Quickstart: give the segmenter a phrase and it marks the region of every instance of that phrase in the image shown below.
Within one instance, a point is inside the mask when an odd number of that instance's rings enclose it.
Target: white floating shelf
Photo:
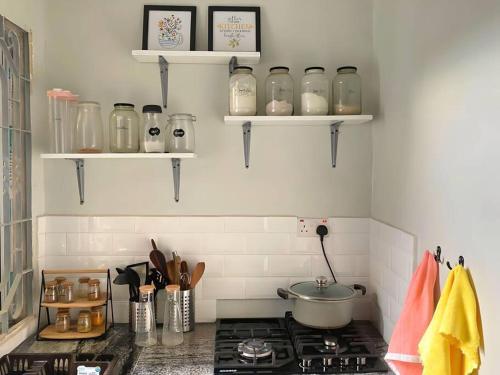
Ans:
[[[138,62],[158,63],[158,58],[161,56],[167,60],[169,64],[208,64],[227,65],[233,56],[237,58],[238,64],[242,65],[249,64],[258,64],[260,60],[260,52],[232,52],[210,51],[169,51],[147,50],[133,50],[132,55]]]
[[[329,116],[225,116],[224,121],[226,125],[235,126],[240,126],[245,123],[250,122],[252,126],[328,126],[333,123],[341,121],[344,125],[353,124],[361,124],[373,120],[373,115],[347,115],[343,116],[333,115]]]
[[[60,154],[54,154],[49,153],[47,154],[41,154],[41,159],[190,159],[197,158],[197,154],[193,153],[82,153]]]

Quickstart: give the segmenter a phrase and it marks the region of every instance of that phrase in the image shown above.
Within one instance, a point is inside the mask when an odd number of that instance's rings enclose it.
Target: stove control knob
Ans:
[[[307,368],[311,367],[312,363],[312,360],[310,359],[302,359],[302,366],[303,368]]]
[[[345,358],[341,358],[341,364],[344,366],[348,366],[349,364],[349,357],[343,357]]]
[[[333,362],[333,358],[329,358],[325,357],[324,359],[323,357],[323,366],[325,367],[332,366]]]
[[[357,357],[356,360],[357,365],[366,365],[366,358],[364,357]]]

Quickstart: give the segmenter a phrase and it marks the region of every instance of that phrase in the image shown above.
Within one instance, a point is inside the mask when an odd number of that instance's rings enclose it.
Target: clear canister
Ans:
[[[104,322],[104,317],[103,310],[102,306],[91,307],[91,316],[92,326],[94,327],[101,326]]]
[[[87,310],[84,310],[80,311],[79,316],[77,322],[77,331],[81,333],[87,333],[91,331],[92,329],[91,313]]]
[[[162,121],[162,110],[160,105],[145,105],[143,108],[143,143],[144,151],[148,153],[161,153],[165,152],[165,127]]]
[[[78,100],[78,96],[71,93],[70,91],[56,88],[47,91],[47,93],[49,104],[49,123],[50,145],[50,153],[72,153],[74,150],[74,141]]]
[[[61,292],[59,298],[59,302],[66,303],[70,303],[74,302],[75,298],[74,289],[73,290],[74,284],[74,283],[70,281],[66,281],[61,284]]]
[[[88,283],[90,279],[89,277],[80,277],[78,281],[78,294],[77,292],[78,298],[87,299],[88,297]]]
[[[154,302],[154,286],[150,285],[142,285],[139,289],[140,294],[139,303],[139,311],[145,312],[138,318],[137,325],[137,329],[135,339],[135,344],[139,346],[152,346],[157,344],[157,340],[156,324]]]
[[[357,72],[357,68],[354,66],[345,66],[337,68],[337,74],[333,82],[333,109],[335,115],[358,115],[362,113],[361,90],[361,79]]]
[[[162,343],[164,346],[171,347],[179,345],[183,342],[183,322],[181,310],[180,289],[179,285],[168,285],[166,288],[166,297],[164,315],[164,320],[162,334]]]
[[[68,332],[70,329],[70,315],[69,311],[61,309],[57,312],[56,316],[55,327],[57,332],[63,333],[64,332]]]
[[[325,69],[322,67],[310,67],[305,70],[305,74],[302,79],[301,84],[301,109],[302,115],[328,115],[329,109],[329,94],[330,86],[328,77],[325,74]]]
[[[270,73],[266,79],[266,115],[271,116],[289,116],[293,114],[293,104],[294,96],[293,89],[294,83],[289,71],[289,67],[280,66],[270,68]]]
[[[170,115],[167,130],[166,151],[172,153],[191,153],[195,151],[195,134],[193,122],[196,122],[196,117],[190,114],[185,114],[182,113],[178,114],[174,114]]]
[[[103,129],[100,106],[99,102],[87,101],[78,103],[78,113],[76,127],[76,152],[81,153],[99,153],[103,151]]]
[[[54,279],[54,281],[50,281],[45,283],[44,298],[44,302],[47,303],[53,303],[57,302],[58,298],[58,288],[57,283]]]
[[[256,115],[257,111],[256,98],[257,86],[255,77],[252,73],[252,68],[244,66],[236,67],[231,75],[229,82],[229,115],[250,116]]]
[[[57,277],[53,280],[56,282],[57,286],[56,288],[57,292],[57,296],[58,300],[61,298],[63,285],[62,285],[66,280],[66,278],[61,276]]]
[[[100,296],[100,281],[97,279],[90,279],[88,283],[88,300],[90,301],[94,301],[99,300]]]
[[[110,115],[109,122],[109,129],[110,151],[118,153],[135,153],[139,151],[139,117],[134,109],[134,105],[129,103],[116,103],[113,110]]]

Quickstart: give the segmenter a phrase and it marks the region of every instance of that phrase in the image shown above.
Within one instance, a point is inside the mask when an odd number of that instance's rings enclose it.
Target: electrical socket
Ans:
[[[316,233],[316,228],[320,225],[325,225],[330,230],[328,223],[328,218],[297,218],[297,233],[298,237],[314,237],[318,236]]]

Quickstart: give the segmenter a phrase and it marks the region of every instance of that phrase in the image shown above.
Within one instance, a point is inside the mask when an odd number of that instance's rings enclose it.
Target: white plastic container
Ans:
[[[146,153],[161,153],[165,152],[165,126],[163,125],[161,116],[162,112],[161,106],[157,105],[145,105],[143,108],[143,148]]]
[[[75,146],[75,130],[77,114],[78,96],[67,90],[56,88],[47,91],[49,106],[49,120],[50,150],[51,153],[70,153],[74,152]]]
[[[172,114],[169,118],[169,123],[167,128],[166,151],[170,153],[193,153],[195,149],[195,132],[193,122],[196,121],[196,117],[190,114],[181,114]]]

